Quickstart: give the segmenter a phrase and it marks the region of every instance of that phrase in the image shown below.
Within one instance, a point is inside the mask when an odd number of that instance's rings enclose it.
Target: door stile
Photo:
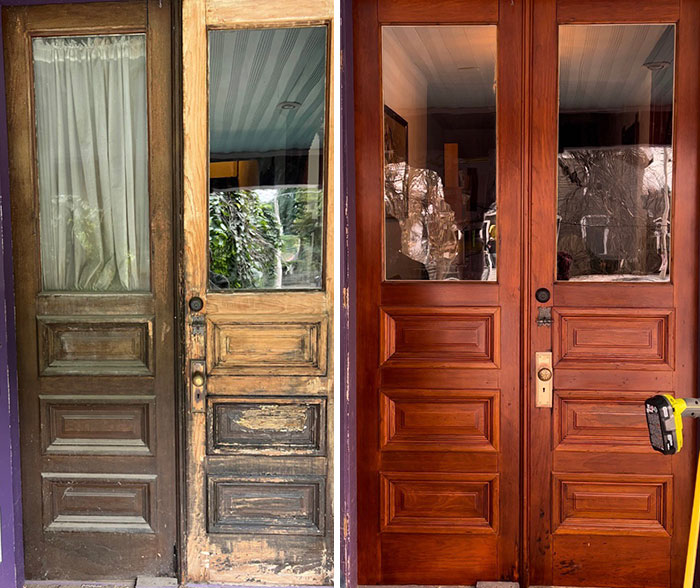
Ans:
[[[360,390],[377,388],[378,380],[374,361],[364,360],[364,352],[370,358],[379,358],[379,338],[376,329],[377,310],[379,306],[382,267],[381,258],[374,253],[382,239],[381,228],[382,208],[380,198],[362,198],[363,193],[375,195],[382,193],[381,147],[382,143],[381,129],[380,56],[377,1],[353,1],[354,39],[355,120],[355,155],[358,239],[356,240],[358,276],[357,285],[357,411],[367,410],[368,418],[357,418],[357,464],[366,463],[368,468],[358,468],[357,489],[365,488],[367,497],[358,510],[358,582],[370,585],[381,584],[381,570],[379,546],[376,540],[376,528],[379,516],[379,481],[371,474],[378,469],[377,453],[362,443],[361,439],[377,439],[378,403],[366,402]]]
[[[529,301],[532,294],[530,281],[532,258],[529,246],[531,225],[531,193],[532,185],[531,164],[533,135],[532,130],[532,54],[534,18],[534,0],[524,0],[522,11],[522,94],[522,134],[521,149],[522,159],[521,182],[521,200],[522,204],[521,229],[523,244],[521,251],[520,312],[520,400],[520,478],[521,490],[519,552],[520,580],[522,585],[528,586],[531,572],[530,545],[531,528],[529,514],[530,510],[531,490],[530,465],[531,461],[530,450],[531,439],[529,434],[532,409],[530,399],[532,394],[529,380],[531,351],[530,344],[530,321],[522,319],[529,312]]]
[[[524,308],[528,309],[529,352],[523,364],[527,367],[529,425],[523,433],[528,436],[529,525],[529,581],[534,584],[552,585],[552,560],[550,502],[550,482],[552,467],[552,455],[549,440],[551,436],[551,408],[536,408],[534,404],[535,386],[534,378],[535,368],[535,351],[551,351],[551,327],[537,325],[538,306],[553,307],[553,297],[544,305],[538,304],[533,295],[538,288],[546,288],[552,293],[554,274],[552,264],[555,248],[555,192],[557,136],[557,113],[558,93],[557,86],[558,58],[557,53],[556,0],[543,0],[533,2],[532,42],[531,40],[533,69],[530,97],[530,221],[529,237],[530,265],[528,296]]]
[[[517,361],[509,361],[505,358],[520,358],[521,298],[523,236],[521,219],[524,206],[522,177],[523,171],[523,154],[521,134],[523,130],[523,62],[518,58],[522,55],[524,42],[523,27],[524,10],[522,2],[513,3],[508,0],[501,0],[499,4],[498,43],[498,107],[497,114],[498,178],[497,183],[499,198],[501,267],[506,269],[499,278],[499,304],[501,308],[501,355],[504,359],[501,366],[500,455],[498,468],[504,472],[500,480],[500,509],[506,516],[501,517],[500,528],[502,538],[499,542],[499,577],[517,580],[522,576],[522,570],[518,568],[520,545],[520,517],[515,515],[520,509],[522,490],[520,470],[522,436],[519,429],[521,408],[520,366]]]
[[[698,346],[697,339],[698,317],[698,282],[700,278],[700,267],[698,262],[700,209],[698,201],[700,192],[700,175],[698,167],[698,156],[700,145],[700,123],[697,118],[700,104],[700,38],[697,33],[700,28],[700,3],[696,0],[681,0],[677,39],[678,57],[675,108],[677,112],[674,126],[676,169],[683,169],[683,174],[676,173],[674,182],[675,212],[673,216],[675,231],[672,249],[672,280],[674,284],[676,342],[675,356],[674,389],[676,397],[694,397],[698,395]],[[695,451],[690,450],[673,457],[674,490],[672,499],[674,506],[674,533],[671,544],[671,586],[681,585],[684,575],[684,557],[689,535],[691,512],[691,495],[694,481]],[[688,449],[696,448],[697,426],[695,422],[688,430]]]
[[[183,405],[186,417],[185,456],[186,482],[183,495],[187,516],[185,531],[185,545],[181,567],[185,572],[185,576],[208,582],[208,564],[206,557],[206,528],[203,517],[206,508],[204,471],[206,419],[205,412],[192,410],[190,361],[206,359],[206,336],[196,328],[194,318],[188,309],[187,302],[193,297],[201,297],[206,311],[206,297],[208,261],[206,256],[207,246],[208,174],[207,170],[208,152],[207,38],[205,15],[205,3],[201,0],[182,0],[183,118],[183,246],[185,342]]]

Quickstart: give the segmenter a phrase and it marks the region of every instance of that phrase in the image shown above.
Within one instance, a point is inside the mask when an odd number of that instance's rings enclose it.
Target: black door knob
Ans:
[[[540,288],[536,291],[535,296],[537,301],[541,303],[545,303],[549,301],[550,297],[550,293],[548,289],[544,288]]]
[[[194,312],[198,312],[201,311],[204,305],[203,301],[200,297],[194,296],[196,297],[192,297],[189,301],[189,306],[190,310]]]

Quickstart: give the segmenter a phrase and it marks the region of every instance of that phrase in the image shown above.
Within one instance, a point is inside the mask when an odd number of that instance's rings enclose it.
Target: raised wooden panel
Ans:
[[[286,317],[280,319],[265,317],[258,320],[216,318],[210,321],[208,331],[208,370],[213,375],[325,375],[327,362],[327,320],[322,318]]]
[[[679,588],[683,583],[673,583],[670,576],[671,542],[668,537],[649,537],[639,538],[587,535],[555,535],[553,539],[553,572],[552,585],[562,587],[573,585],[591,587],[644,588]],[[685,554],[677,561],[681,568],[681,580],[685,558]]]
[[[425,472],[380,472],[381,486],[381,528],[383,532],[436,533],[462,534],[477,533],[496,533],[498,528],[498,474],[439,473]]]
[[[495,451],[498,447],[498,390],[437,390],[415,389],[381,389],[381,444],[383,450],[426,451]]]
[[[42,447],[45,454],[82,455],[151,455],[154,436],[153,413],[155,398],[139,396],[40,396],[42,427]]]
[[[650,392],[578,391],[566,391],[560,390],[555,392],[555,400],[553,414],[554,445],[556,450],[605,451],[647,453],[654,453],[650,446],[643,401],[650,396]]]
[[[51,316],[37,316],[38,329],[39,361],[40,375],[153,375],[153,327],[152,318],[141,316],[104,316],[100,317],[80,316],[63,317]]]
[[[240,398],[208,398],[208,449],[210,454],[249,454],[286,455],[326,455],[326,399],[317,397],[283,397],[263,398],[257,397]]]
[[[554,322],[553,327],[554,361],[564,367],[577,367],[597,369],[617,369],[621,367],[632,367],[643,370],[669,370],[673,368],[673,352],[674,314],[672,310],[600,309],[560,309],[553,311]]]
[[[65,473],[42,473],[42,488],[44,527],[46,531],[127,533],[153,533],[152,522],[154,506],[156,475]]]
[[[497,368],[499,361],[499,309],[466,307],[443,308],[382,307],[381,312],[381,360],[384,366],[423,367],[459,367]]]
[[[325,531],[325,478],[320,476],[230,477],[226,476],[208,475],[208,532],[223,534],[255,534],[322,535]]]
[[[672,529],[672,476],[652,476],[617,474],[553,474],[553,526],[555,534],[597,534],[655,536],[670,536]]]

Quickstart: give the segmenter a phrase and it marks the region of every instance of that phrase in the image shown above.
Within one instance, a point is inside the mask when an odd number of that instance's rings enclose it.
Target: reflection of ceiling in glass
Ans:
[[[673,88],[674,27],[670,25],[568,25],[560,27],[560,111],[592,110],[611,111],[641,107],[648,108],[652,99],[656,106],[672,104]]]
[[[391,83],[391,75],[411,76],[415,81],[415,86],[427,86],[427,108],[464,108],[493,110],[495,106],[495,94],[494,89],[496,54],[496,26],[392,26],[383,28],[383,59],[382,68],[384,83]]]
[[[317,134],[322,133],[325,108],[326,27],[306,27],[300,28],[214,31],[210,32],[210,149],[213,156],[255,157],[287,150],[309,150]]]

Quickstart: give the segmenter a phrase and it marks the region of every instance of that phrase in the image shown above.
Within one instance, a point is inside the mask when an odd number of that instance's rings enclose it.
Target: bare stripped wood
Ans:
[[[211,378],[207,384],[207,396],[254,395],[267,395],[271,396],[288,395],[325,395],[332,391],[332,382],[326,377],[277,376],[264,382],[259,379],[240,375],[230,375],[225,378]]]
[[[187,311],[186,360],[207,360],[207,410],[190,413],[186,436],[187,452],[188,520],[185,574],[188,581],[246,584],[253,578],[263,583],[322,584],[330,582],[332,565],[333,427],[332,353],[333,251],[333,110],[327,107],[324,167],[324,284],[320,291],[208,291],[208,252],[207,29],[222,29],[326,25],[328,30],[326,105],[333,104],[333,3],[329,0],[305,0],[293,4],[268,1],[184,0],[183,7],[185,214],[184,278],[186,299],[199,295],[205,302],[202,312]],[[298,509],[291,512],[277,510],[291,491],[298,499]],[[269,501],[270,515],[262,516],[259,504],[253,507],[255,495]],[[298,429],[301,418],[307,424]]]
[[[268,314],[272,315],[289,314],[313,314],[324,311],[328,296],[327,291],[306,291],[292,292],[268,291],[263,293],[245,292],[236,292],[234,303],[231,303],[231,294],[226,294],[219,292],[212,292],[207,295],[207,311],[213,314],[231,316],[253,314],[257,315]]]
[[[499,0],[437,0],[428,3],[421,0],[378,0],[378,19],[381,24],[446,24],[450,23],[475,24],[494,24],[498,22],[499,12]]]
[[[562,24],[569,23],[653,23],[676,22],[680,15],[680,0],[616,0],[612,2],[605,0],[590,0],[586,2],[581,2],[577,0],[557,0],[557,21]]]
[[[184,289],[186,300],[197,295],[204,300],[206,311],[207,255],[208,179],[207,175],[208,151],[207,39],[204,0],[182,0],[182,29],[183,157]],[[188,578],[204,582],[208,582],[208,549],[206,535],[206,513],[204,459],[206,451],[206,415],[201,412],[189,411],[186,430],[186,488],[185,493],[187,520],[183,568]],[[205,339],[203,334],[194,335],[191,312],[186,314],[185,339],[186,361],[184,385],[189,399],[190,379],[189,361],[205,359]]]
[[[238,0],[234,2],[227,0],[206,0],[206,26],[217,28],[231,28],[237,26],[251,27],[257,24],[266,25],[287,25],[294,23],[322,22],[333,18],[333,0],[298,0],[294,2],[274,1],[261,2],[257,0]]]

